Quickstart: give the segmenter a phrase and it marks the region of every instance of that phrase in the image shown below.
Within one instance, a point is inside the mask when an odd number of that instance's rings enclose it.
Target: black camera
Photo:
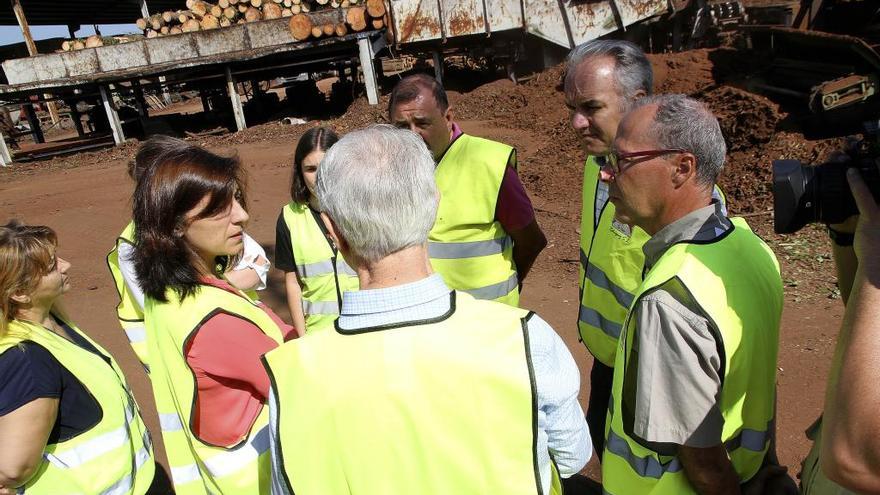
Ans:
[[[797,160],[773,160],[774,230],[778,233],[794,233],[810,223],[820,222],[827,224],[839,223],[856,214],[858,210],[846,179],[846,173],[849,168],[857,168],[876,200],[880,201],[880,172],[877,167],[880,160],[880,135],[878,131],[879,121],[866,123],[864,138],[854,141],[840,160],[833,160],[816,166],[803,164]]]

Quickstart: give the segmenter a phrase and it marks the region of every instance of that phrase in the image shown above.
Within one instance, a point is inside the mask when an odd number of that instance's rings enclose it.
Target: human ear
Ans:
[[[335,222],[325,212],[321,212],[320,215],[323,222],[327,230],[329,236],[338,249],[342,250],[347,252],[347,243],[344,239],[339,236],[338,232],[338,228]],[[343,250],[343,244],[346,247]]]
[[[22,294],[14,294],[9,298],[19,304],[26,305],[30,303],[32,298],[28,295]]]
[[[696,159],[694,155],[690,153],[680,153],[675,158],[672,176],[672,181],[675,187],[678,188],[696,176]]]

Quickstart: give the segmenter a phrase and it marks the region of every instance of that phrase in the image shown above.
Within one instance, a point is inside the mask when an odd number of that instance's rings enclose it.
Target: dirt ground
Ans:
[[[778,449],[781,461],[794,475],[810,447],[802,432],[816,419],[822,407],[825,382],[842,313],[828,240],[820,228],[810,227],[793,236],[772,234],[770,160],[790,157],[815,162],[826,155],[838,141],[807,141],[794,126],[785,124],[787,115],[776,103],[738,88],[735,69],[741,61],[736,53],[720,49],[651,56],[656,72],[656,91],[689,93],[705,100],[719,116],[730,148],[730,159],[721,181],[732,213],[746,216],[751,225],[770,243],[782,264],[786,304],[783,317],[778,374]],[[562,94],[557,90],[561,68],[545,71],[520,86],[504,79],[481,78],[477,83],[473,75],[449,73],[448,85],[456,118],[466,132],[512,144],[517,147],[520,173],[549,242],[524,285],[523,305],[541,314],[565,340],[580,367],[582,376],[581,403],[586,406],[591,358],[577,337],[577,273],[580,196],[583,156],[568,125]],[[0,169],[0,221],[15,217],[32,224],[47,224],[59,231],[61,256],[72,262],[73,289],[65,302],[76,321],[120,359],[154,432],[158,431],[149,385],[115,319],[116,294],[104,258],[129,218],[131,186],[124,167],[137,149],[136,141],[121,147]],[[297,126],[270,123],[252,127],[240,133],[189,139],[218,152],[239,154],[249,171],[250,223],[247,231],[273,255],[275,245],[274,226],[281,207],[289,200],[287,192],[293,149],[298,137],[313,123]],[[323,121],[342,132],[384,120],[385,96],[378,107],[371,107],[360,97],[342,115]],[[280,272],[272,270],[270,286],[261,297],[284,318],[288,318]],[[597,476],[596,462],[592,460],[586,473]]]

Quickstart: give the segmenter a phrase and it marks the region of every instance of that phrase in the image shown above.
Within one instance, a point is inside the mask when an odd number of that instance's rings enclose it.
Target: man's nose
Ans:
[[[600,180],[604,182],[611,182],[615,179],[615,175],[609,164],[606,161],[600,168]]]
[[[573,112],[571,119],[571,124],[574,129],[579,130],[585,129],[590,127],[589,119],[580,112]]]

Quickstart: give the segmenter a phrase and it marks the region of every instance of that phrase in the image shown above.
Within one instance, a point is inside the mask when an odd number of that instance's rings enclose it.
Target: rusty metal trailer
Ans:
[[[32,95],[45,102],[54,99],[72,100],[87,95],[99,96],[109,121],[114,141],[118,144],[124,141],[123,128],[116,110],[113,93],[131,91],[140,103],[138,111],[144,116],[143,88],[151,85],[162,87],[196,79],[217,79],[224,81],[238,130],[246,126],[241,101],[235,86],[237,80],[269,75],[272,70],[357,58],[362,71],[369,103],[377,104],[378,96],[374,58],[390,42],[397,50],[415,53],[433,52],[438,77],[442,75],[442,52],[447,47],[511,46],[515,41],[530,36],[544,44],[567,48],[673,11],[673,0],[385,0],[391,21],[387,32],[383,30],[355,33],[343,37],[301,42],[291,38],[287,19],[277,19],[86,49],[7,60],[1,63],[10,84],[0,86],[0,100],[16,100],[27,103]],[[343,10],[334,9],[311,13],[317,24],[342,22]],[[0,165],[11,163],[11,155],[0,138]]]

